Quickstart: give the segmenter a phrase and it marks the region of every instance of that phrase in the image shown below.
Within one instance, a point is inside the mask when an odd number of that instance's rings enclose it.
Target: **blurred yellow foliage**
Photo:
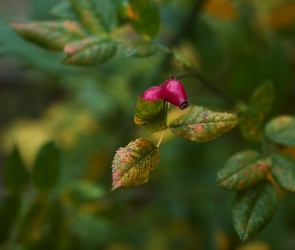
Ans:
[[[262,241],[252,241],[254,242],[245,243],[240,246],[235,249],[237,250],[269,250],[271,249],[269,245],[266,243]]]
[[[280,6],[273,10],[270,14],[268,22],[271,27],[277,28],[284,27],[295,22],[295,3],[294,1],[292,2],[284,3]]]
[[[53,139],[58,143],[60,147],[70,147],[74,145],[79,134],[86,133],[91,133],[99,126],[89,112],[72,107],[70,104],[61,103],[57,103],[48,108],[48,109],[40,119],[36,120],[25,118],[20,118],[14,121],[3,130],[0,136],[1,142],[1,146],[4,151],[9,151],[14,143],[18,145],[21,153],[26,164],[31,165],[40,146],[45,142]]]

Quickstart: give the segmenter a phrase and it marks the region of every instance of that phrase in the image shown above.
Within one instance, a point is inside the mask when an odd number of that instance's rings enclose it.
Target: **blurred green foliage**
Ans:
[[[133,123],[133,113],[137,98],[148,86],[161,84],[171,74],[175,75],[185,72],[181,64],[166,54],[159,52],[145,59],[125,58],[123,54],[118,54],[111,60],[97,67],[85,68],[60,64],[61,53],[44,50],[22,39],[9,26],[10,22],[28,20],[56,20],[51,11],[57,0],[4,1],[0,2],[0,87],[1,173],[6,155],[17,145],[24,164],[33,175],[40,155],[39,147],[47,148],[51,140],[55,141],[60,157],[60,170],[56,180],[49,182],[50,172],[38,173],[50,187],[55,182],[54,188],[43,190],[30,185],[21,196],[9,192],[10,188],[6,189],[2,175],[0,181],[0,249],[103,249],[107,250],[224,249],[285,249],[295,249],[295,200],[278,189],[280,205],[274,218],[263,232],[251,242],[241,243],[234,231],[230,217],[233,194],[215,186],[215,175],[231,155],[244,148],[261,149],[261,145],[247,142],[236,129],[212,141],[201,144],[168,134],[161,145],[160,162],[157,168],[150,173],[149,182],[143,185],[111,191],[111,163],[116,150],[138,137],[147,137],[156,143],[160,135],[147,132]],[[275,92],[275,103],[271,115],[286,113],[295,114],[294,65],[295,14],[293,1],[284,0],[261,1],[247,0],[227,1],[223,0],[168,0],[159,2],[161,28],[154,41],[171,48],[176,48],[198,65],[199,72],[234,99],[246,102],[256,87],[266,80],[273,81]],[[208,90],[194,79],[183,79],[190,104],[230,110],[226,101]],[[294,147],[280,147],[282,152],[295,156]],[[124,36],[133,38],[134,34],[128,25],[123,32]],[[154,29],[142,33],[154,33]],[[179,111],[172,110],[171,116]]]

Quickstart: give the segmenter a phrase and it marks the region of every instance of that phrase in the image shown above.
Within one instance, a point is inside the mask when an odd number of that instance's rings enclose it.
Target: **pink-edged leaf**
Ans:
[[[64,46],[69,43],[86,37],[86,34],[82,27],[76,22],[67,20],[61,21],[40,21],[20,22],[11,24],[12,28],[21,36],[26,39],[42,47],[52,50],[59,51],[63,50]]]
[[[90,37],[83,40],[80,40],[66,45],[64,49],[64,54],[63,63],[68,64],[80,66],[93,66],[101,64],[105,62],[114,56],[116,52],[116,45],[113,41],[107,40],[102,40],[97,37]]]
[[[250,151],[242,151],[236,154],[229,159],[226,163],[223,169],[222,169],[217,173],[217,177],[216,182],[220,187],[231,190],[243,190],[265,179],[266,172],[267,172],[271,164],[270,159],[264,158],[257,152],[248,150]]]
[[[295,160],[289,156],[281,154],[271,154],[272,163],[271,172],[278,185],[283,189],[289,192],[295,192]]]
[[[234,114],[223,112],[216,112],[212,111],[200,106],[196,106],[190,111],[179,118],[174,120],[170,123],[169,127],[174,134],[196,142],[205,142],[213,139],[228,131],[236,126],[238,122],[237,116]]]
[[[136,140],[129,143],[126,147],[118,149],[114,157],[112,168],[113,190],[121,186],[128,187],[132,185],[137,185],[142,184],[147,182],[149,177],[149,171],[153,170],[157,165],[159,161],[159,150],[154,143],[149,140],[145,138],[140,138]]]
[[[276,191],[273,185],[266,181],[247,189],[237,193],[233,207],[232,214],[234,227],[238,234],[241,240],[244,241],[255,236],[263,229],[273,216],[275,212],[277,203],[277,198]]]

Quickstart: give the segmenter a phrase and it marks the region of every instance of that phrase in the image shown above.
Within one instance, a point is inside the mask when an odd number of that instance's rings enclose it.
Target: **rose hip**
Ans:
[[[163,86],[161,85],[159,86],[152,86],[145,90],[141,96],[141,98],[145,99],[146,100],[151,100],[162,99],[163,97]]]

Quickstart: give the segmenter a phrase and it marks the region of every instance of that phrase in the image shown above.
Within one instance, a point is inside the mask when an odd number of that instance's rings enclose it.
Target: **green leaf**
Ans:
[[[1,199],[0,206],[0,245],[5,242],[10,238],[11,234],[14,230],[13,229],[13,225],[15,221],[19,214],[21,206],[21,200],[19,196],[8,196],[6,197]]]
[[[266,134],[269,139],[280,144],[290,146],[295,146],[295,118],[291,116],[286,115],[283,115],[276,117],[266,124],[265,131]]]
[[[149,140],[145,138],[140,138],[135,141],[130,142],[125,148],[119,148],[116,153],[113,161],[112,168],[113,190],[121,186],[128,187],[132,185],[137,185],[142,184],[147,182],[149,177],[149,171],[153,170],[157,165],[159,161],[159,150],[154,143]]]
[[[149,41],[139,40],[135,40],[128,43],[122,44],[121,49],[127,58],[128,57],[132,57],[143,58],[148,57],[155,54],[157,52],[157,48],[154,44]]]
[[[137,99],[137,103],[134,112],[134,122],[138,125],[150,132],[156,132],[164,130],[167,126],[166,127],[167,117],[167,112],[165,103],[163,99],[155,100],[146,100],[139,97]]]
[[[7,156],[4,163],[3,170],[3,179],[6,187],[11,193],[18,194],[20,193],[28,186],[30,178],[30,175],[25,165],[17,148],[15,147]]]
[[[60,161],[61,153],[59,149],[57,147],[54,142],[48,142],[42,146],[37,155],[35,162],[33,166],[33,173],[32,171],[33,182],[38,189],[43,190],[47,190],[53,188],[54,186],[57,182],[59,177],[60,167]]]
[[[222,112],[214,112],[205,108],[200,106],[196,106],[189,112],[185,114],[179,118],[172,121],[169,126],[171,130],[174,134],[196,142],[205,142],[213,139],[228,131],[236,126],[238,122],[238,120],[235,114],[233,114]]]
[[[36,21],[26,22],[12,23],[11,25],[14,30],[21,36],[26,39],[40,46],[50,50],[60,51],[63,50],[64,46],[69,43],[83,38],[87,35],[86,34],[81,26],[77,22],[66,20],[61,21]]]
[[[80,22],[93,33],[98,35],[102,35],[100,34],[105,31],[103,25],[102,26],[102,21],[99,15],[100,14],[96,12],[96,7],[93,1],[91,0],[70,0],[70,2]]]
[[[272,82],[270,81],[266,81],[259,86],[252,95],[250,103],[251,107],[255,108],[260,114],[261,112],[263,116],[266,116],[270,112],[274,102],[274,87]]]
[[[75,11],[74,10],[69,0],[64,0],[62,1],[61,1],[57,4],[51,9],[51,14],[59,18],[64,19],[77,21],[78,19],[78,18]]]
[[[295,190],[295,160],[290,157],[286,155],[280,154],[271,154],[270,156],[272,160],[273,166],[272,164],[271,172],[278,185],[283,189],[290,192],[294,192]]]
[[[39,241],[41,239],[42,235],[42,230],[46,221],[47,217],[49,213],[50,206],[48,196],[38,195],[34,197],[34,198],[27,209],[18,229],[17,236],[17,242],[23,244],[28,244]]]
[[[90,37],[83,40],[78,41],[65,45],[64,52],[63,63],[68,64],[80,66],[93,66],[101,64],[105,62],[114,56],[116,52],[116,45],[113,41],[107,40],[102,40],[97,37]]]
[[[160,25],[160,20],[158,4],[153,0],[129,0],[129,4],[126,7],[126,14],[129,20],[129,21],[135,30],[140,34],[144,36],[150,37],[154,37],[158,32]]]
[[[243,151],[236,154],[229,159],[226,163],[223,169],[222,169],[217,173],[217,177],[216,181],[219,186],[231,190],[243,190],[265,179],[265,176],[272,162],[267,158],[262,158],[260,154],[254,151]]]
[[[174,59],[180,62],[184,68],[188,70],[192,70],[194,67],[193,63],[185,56],[178,50],[177,49],[173,49],[172,51]]]
[[[250,141],[256,142],[260,141],[263,134],[263,120],[264,118],[262,113],[257,111],[257,110],[252,108],[248,108],[241,111],[237,113],[237,116],[239,120],[239,126],[241,133],[244,137]]]
[[[97,0],[93,0],[96,8],[94,9],[101,20],[101,23],[105,29],[105,30],[109,32],[114,29],[117,25],[117,4],[113,1]]]
[[[257,235],[270,220],[273,216],[276,210],[277,200],[276,191],[272,184],[268,182],[263,182],[253,187],[237,193],[233,207],[232,213],[233,217],[233,223],[236,230],[241,240],[244,241]]]

